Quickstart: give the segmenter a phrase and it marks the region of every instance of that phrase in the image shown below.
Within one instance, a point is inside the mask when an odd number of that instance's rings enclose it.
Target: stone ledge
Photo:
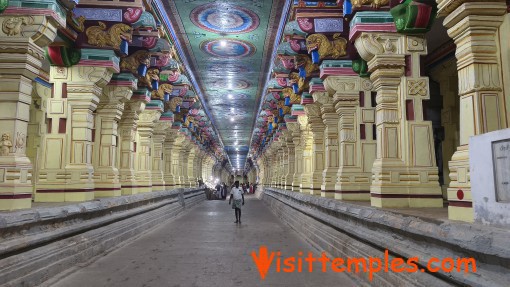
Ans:
[[[392,255],[404,258],[418,257],[422,263],[428,261],[432,257],[442,258],[473,257],[477,262],[477,272],[464,275],[464,273],[430,273],[439,280],[434,285],[441,283],[477,286],[505,286],[510,280],[509,270],[510,266],[510,246],[508,242],[510,231],[494,227],[450,221],[425,220],[421,218],[396,213],[371,207],[360,206],[336,200],[271,188],[265,188],[263,199],[271,205],[278,206],[278,215],[300,233],[304,234],[311,243],[334,254],[345,255],[345,246],[336,246],[342,244],[359,251],[358,257],[364,257],[360,254],[373,254],[374,250],[383,251],[387,248]],[[415,277],[410,279],[417,281],[413,285],[431,286],[428,277],[415,273],[407,273],[400,276]],[[310,224],[300,223],[291,223],[296,216],[301,216],[304,221],[314,221]],[[340,236],[348,236],[351,240],[347,243],[334,241]],[[396,274],[384,274],[380,279],[384,281],[392,281],[388,277]],[[318,238],[319,228],[324,235]]]
[[[54,207],[59,211],[71,211],[72,216],[61,212],[49,212],[54,216],[46,216],[42,219],[36,216],[32,216],[32,220],[21,220],[4,229],[25,228],[29,234],[24,236],[12,236],[3,235],[8,239],[0,244],[0,286],[33,286],[38,285],[54,276],[63,272],[100,254],[111,251],[123,245],[126,241],[141,235],[145,232],[167,220],[174,218],[185,210],[205,200],[205,194],[202,189],[178,189],[173,191],[156,192],[118,198],[101,199],[96,202],[79,203],[66,206]],[[54,208],[38,208],[40,209],[14,212],[8,214],[38,214],[46,212]],[[81,216],[89,218],[78,222],[76,218]]]
[[[203,194],[203,189],[177,189],[167,191],[146,193],[122,197],[98,199],[94,201],[72,204],[64,206],[37,208],[0,214],[0,235],[2,239],[0,246],[0,258],[4,258],[35,246],[67,237],[121,220],[171,204],[178,202],[184,208],[186,199],[194,196]]]

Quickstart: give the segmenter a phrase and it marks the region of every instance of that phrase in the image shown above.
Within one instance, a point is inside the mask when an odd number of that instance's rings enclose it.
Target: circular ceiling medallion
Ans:
[[[258,16],[253,12],[245,8],[239,6],[233,5],[214,3],[206,4],[197,7],[190,13],[190,18],[193,23],[200,28],[211,32],[223,34],[234,34],[251,32],[259,26],[260,21]]]
[[[226,79],[220,79],[213,81],[210,83],[212,87],[216,89],[231,90],[237,90],[246,89],[250,87],[250,85],[247,81],[243,80],[239,80],[233,79],[234,80]]]
[[[248,42],[240,40],[230,39],[218,39],[214,40],[209,40],[203,41],[200,45],[201,50],[210,55],[215,57],[224,58],[241,58],[250,56],[254,54],[256,50],[255,46]]]

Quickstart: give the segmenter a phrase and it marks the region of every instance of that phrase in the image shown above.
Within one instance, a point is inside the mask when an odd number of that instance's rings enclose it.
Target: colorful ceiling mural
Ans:
[[[283,27],[282,17],[286,18],[286,0],[239,0],[217,1],[191,0],[161,0],[175,33],[174,37],[189,65],[188,68],[198,87],[198,93],[203,102],[208,113],[222,140],[226,152],[234,169],[242,169],[246,161],[257,113],[267,79],[279,32]]]

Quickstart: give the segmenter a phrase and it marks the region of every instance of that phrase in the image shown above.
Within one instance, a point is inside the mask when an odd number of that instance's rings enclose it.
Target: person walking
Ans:
[[[231,193],[229,201],[230,206],[232,199],[233,201],[232,207],[235,211],[236,220],[235,223],[241,223],[241,206],[244,205],[244,197],[242,189],[239,188],[239,181],[235,181],[234,186],[231,190]]]

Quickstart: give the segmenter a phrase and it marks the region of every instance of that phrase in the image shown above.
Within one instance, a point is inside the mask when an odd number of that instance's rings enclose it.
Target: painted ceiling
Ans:
[[[163,0],[164,7],[168,15],[175,33],[175,37],[181,48],[188,65],[188,70],[198,85],[198,93],[214,125],[218,131],[233,168],[242,170],[246,161],[254,125],[261,98],[266,83],[275,44],[275,39],[279,37],[278,33],[281,23],[282,14],[285,9],[285,0],[241,0],[219,1],[189,0]]]

